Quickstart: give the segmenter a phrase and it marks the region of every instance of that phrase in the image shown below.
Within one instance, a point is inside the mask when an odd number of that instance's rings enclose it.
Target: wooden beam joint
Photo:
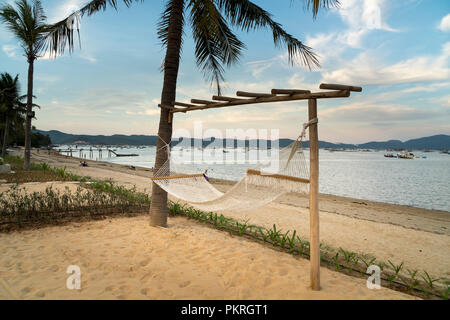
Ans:
[[[347,90],[357,92],[362,92],[362,87],[353,86],[336,84],[329,84],[322,83],[319,87],[320,89],[339,90]]]

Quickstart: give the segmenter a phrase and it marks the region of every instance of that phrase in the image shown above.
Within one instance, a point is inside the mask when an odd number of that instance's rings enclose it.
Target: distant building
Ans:
[[[89,145],[89,143],[85,141],[83,141],[79,140],[81,141],[76,141],[71,144],[80,145]]]

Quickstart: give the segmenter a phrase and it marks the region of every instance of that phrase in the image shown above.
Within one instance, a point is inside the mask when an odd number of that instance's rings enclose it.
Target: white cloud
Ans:
[[[443,17],[440,23],[438,28],[442,31],[445,32],[450,32],[450,14],[447,14],[447,15]]]
[[[305,42],[307,46],[311,47],[316,54],[318,54],[321,65],[327,63],[331,59],[337,57],[347,48],[341,44],[337,38],[337,33],[332,33],[326,34],[320,33],[314,36],[307,36]]]
[[[309,46],[318,54],[321,64],[325,65],[333,59],[338,59],[346,50],[354,48],[363,48],[363,40],[372,30],[381,30],[389,32],[397,32],[399,31],[389,26],[386,21],[386,7],[389,5],[383,0],[341,0],[341,7],[335,11],[347,26],[345,29],[327,33],[328,34],[320,33],[313,36],[307,35],[305,44]]]
[[[105,88],[106,89],[91,89],[83,91],[79,94],[79,98],[68,101],[64,101],[53,99],[48,107],[49,110],[54,109],[66,116],[74,116],[81,117],[86,119],[94,117],[94,118],[101,117],[107,111],[113,115],[119,116],[124,114],[131,115],[154,115],[159,114],[159,109],[155,103],[148,96],[145,92],[129,92],[129,91]]]
[[[57,59],[63,56],[64,55],[56,55],[50,52],[51,51],[47,51],[39,57],[38,60],[52,60]],[[91,55],[86,53],[83,53],[83,52],[73,57],[77,57],[81,59],[89,61],[91,63],[96,63],[97,61],[97,59]]]
[[[408,88],[401,91],[401,92],[405,93],[424,92],[434,92],[442,88],[450,87],[450,82],[442,82],[438,83],[434,83],[429,85],[425,85]]]
[[[348,29],[345,31],[335,35],[339,41],[353,47],[359,47],[361,43],[363,36],[372,30],[383,30],[393,32],[397,31],[389,26],[385,20],[385,9],[387,6],[386,0],[341,0],[341,5],[337,12],[340,15],[342,20],[348,25]]]
[[[341,0],[341,7],[339,8],[339,12],[343,20],[347,22],[348,25],[354,29],[382,29],[390,31],[393,31],[393,29],[387,25],[382,16],[382,9],[386,8],[386,4],[385,0]]]
[[[444,107],[450,107],[450,95],[446,95],[441,97],[430,99],[430,102],[434,104],[443,106]]]
[[[88,61],[92,63],[96,63],[97,61],[97,59],[91,55],[84,53],[82,53],[78,55],[80,58]]]
[[[450,55],[450,42],[446,42],[443,46],[440,56],[420,56],[401,61],[391,65],[387,65],[378,59],[376,55],[368,51],[360,54],[356,58],[349,62],[343,63],[340,68],[333,71],[323,72],[323,82],[352,83],[363,85],[378,85],[389,84],[423,82],[429,81],[446,80],[450,79],[450,69],[449,65]]]
[[[40,56],[39,55],[38,60],[47,60],[56,59],[61,56],[52,54],[52,53],[48,51],[46,52]]]
[[[14,45],[3,45],[2,48],[6,55],[11,58],[16,57],[17,53],[17,50],[20,48]]]
[[[380,123],[390,123],[399,121],[406,122],[431,118],[438,118],[444,116],[449,116],[449,112],[444,110],[420,109],[410,107],[396,104],[370,104],[364,101],[329,109],[323,111],[319,111],[319,117],[322,119],[342,122],[367,123],[379,122]]]
[[[35,78],[35,80],[46,83],[51,84],[52,84],[61,80],[61,79],[59,76],[53,75],[48,74],[38,73]]]
[[[275,64],[279,64],[286,60],[287,63],[288,59],[287,54],[285,55],[281,55],[270,59],[255,61],[248,62],[247,65],[250,70],[250,71],[255,78],[258,78],[262,72],[271,67]]]
[[[50,12],[49,17],[49,22],[53,23],[65,18],[72,13],[77,10],[81,8],[81,6],[87,1],[83,0],[66,0],[60,5],[56,7]]]
[[[294,75],[290,77],[288,81],[289,87],[289,88],[296,89],[307,90],[314,91],[318,91],[319,87],[317,83],[311,83],[306,81],[304,76],[302,76],[298,73],[295,73]]]

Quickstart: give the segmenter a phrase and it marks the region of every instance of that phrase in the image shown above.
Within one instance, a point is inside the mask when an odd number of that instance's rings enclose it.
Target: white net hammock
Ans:
[[[286,193],[292,192],[305,194],[309,193],[309,171],[302,148],[302,141],[305,136],[306,129],[310,124],[317,123],[317,118],[304,124],[302,133],[292,144],[279,150],[277,158],[272,156],[269,164],[256,165],[253,169],[248,169],[245,175],[232,187],[225,194],[215,188],[203,172],[208,169],[208,165],[197,164],[187,169],[186,165],[173,160],[168,149],[169,157],[165,164],[154,174],[152,180],[169,194],[185,202],[198,209],[206,211],[214,211],[245,210],[257,208],[266,205]],[[165,148],[170,149],[169,145],[165,144]],[[186,174],[186,172],[197,172],[192,174]]]

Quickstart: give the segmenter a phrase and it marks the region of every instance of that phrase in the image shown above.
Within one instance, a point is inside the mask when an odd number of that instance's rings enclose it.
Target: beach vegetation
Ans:
[[[432,278],[426,270],[423,270],[423,275],[421,275],[421,276],[424,281],[429,287],[431,289],[433,289],[434,285],[435,282],[441,280],[440,278]]]
[[[25,171],[23,165],[24,161],[23,157],[17,156],[6,155],[4,159],[4,163],[10,164],[11,169],[14,173],[0,173],[0,179],[6,181],[6,183],[19,183],[40,182],[57,181],[62,180],[60,175],[59,175],[53,170],[50,167],[47,163],[30,163],[30,171]]]
[[[133,216],[137,213],[143,213],[148,211],[150,203],[147,194],[143,194],[133,190],[127,190],[121,186],[116,186],[113,188],[108,188],[108,192],[102,191],[102,183],[93,183],[95,184],[81,185],[77,186],[76,191],[71,191],[67,186],[62,190],[55,189],[51,186],[46,187],[44,191],[27,192],[25,188],[17,185],[13,185],[8,189],[0,193],[0,231],[9,231],[17,229],[30,227],[33,228],[40,225],[59,223],[62,221],[71,221],[75,219],[96,219],[114,215],[120,215]]]

